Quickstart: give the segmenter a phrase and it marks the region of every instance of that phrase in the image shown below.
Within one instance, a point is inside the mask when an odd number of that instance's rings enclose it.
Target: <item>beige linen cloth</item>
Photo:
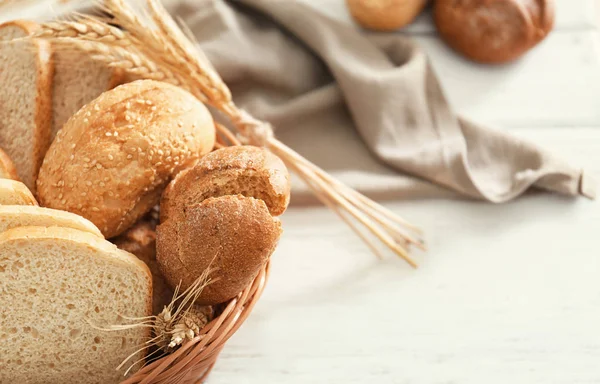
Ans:
[[[232,91],[236,102],[255,116],[271,122],[281,140],[346,183],[374,198],[399,198],[453,196],[458,195],[500,203],[515,198],[532,186],[568,195],[594,196],[595,184],[582,171],[534,145],[499,131],[487,128],[456,116],[448,104],[425,54],[408,38],[393,33],[368,37],[358,29],[331,19],[316,9],[322,0],[315,0],[309,3],[293,0],[183,0],[169,2],[168,11],[185,22]],[[310,196],[300,183],[294,188],[294,202]]]

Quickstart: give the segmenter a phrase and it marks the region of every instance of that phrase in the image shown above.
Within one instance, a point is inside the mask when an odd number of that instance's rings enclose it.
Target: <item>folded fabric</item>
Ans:
[[[215,66],[230,86],[236,102],[257,117],[272,122],[280,138],[308,158],[356,188],[371,195],[406,197],[449,195],[440,188],[418,179],[422,179],[472,198],[503,202],[516,197],[532,186],[569,195],[584,195],[593,198],[595,184],[578,168],[572,166],[536,146],[499,131],[484,127],[456,116],[449,106],[425,54],[408,38],[396,34],[367,36],[357,29],[330,18],[309,4],[299,1],[240,0],[229,2],[188,0],[173,4],[169,10],[187,24]]]

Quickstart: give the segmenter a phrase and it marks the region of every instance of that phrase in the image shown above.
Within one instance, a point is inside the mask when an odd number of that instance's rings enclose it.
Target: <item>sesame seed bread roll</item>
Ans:
[[[106,92],[77,112],[58,133],[45,158],[38,179],[38,195],[41,205],[76,213],[92,221],[102,232],[107,239],[121,234],[159,202],[162,191],[178,172],[195,164],[198,159],[213,148],[215,140],[215,129],[213,119],[206,107],[187,91],[169,84],[148,80],[142,80],[122,85]]]

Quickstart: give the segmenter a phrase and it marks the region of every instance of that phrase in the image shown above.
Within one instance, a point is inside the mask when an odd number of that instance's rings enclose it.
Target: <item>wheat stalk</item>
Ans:
[[[416,263],[408,254],[408,248],[411,244],[424,249],[421,233],[417,228],[375,202],[341,183],[275,138],[269,124],[255,118],[235,105],[229,89],[205,56],[184,33],[158,0],[147,0],[147,14],[138,14],[124,0],[104,0],[104,10],[112,16],[110,23],[119,26],[115,27],[103,20],[84,16],[76,17],[76,21],[60,21],[44,24],[35,37],[62,43],[87,52],[94,58],[122,70],[136,78],[144,78],[165,81],[185,88],[203,102],[211,105],[229,119],[238,132],[239,141],[230,131],[218,125],[219,146],[243,143],[264,146],[282,159],[290,169],[301,177],[319,199],[345,221],[356,234],[379,256],[379,251],[369,237],[360,229],[359,224],[391,250],[416,268]]]

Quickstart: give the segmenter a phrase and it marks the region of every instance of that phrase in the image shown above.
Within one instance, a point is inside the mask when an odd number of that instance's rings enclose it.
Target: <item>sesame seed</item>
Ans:
[[[180,121],[177,122],[178,127],[182,127],[183,125],[184,124]]]
[[[149,161],[152,161],[153,159],[153,157],[149,155],[148,158]]]
[[[158,149],[157,153],[161,156],[165,155],[164,154],[164,152],[160,149]]]
[[[165,161],[167,162],[171,162],[172,160],[171,156],[168,156]]]
[[[63,194],[61,194],[63,193],[59,194],[58,199],[62,199],[63,198]]]
[[[91,161],[88,157],[84,157],[83,159],[84,163],[85,161],[86,163]]]
[[[149,134],[149,138],[153,140],[156,140],[156,136],[153,134]]]
[[[107,182],[111,179],[108,177],[104,177],[103,181],[104,180],[106,182]]]
[[[71,144],[71,148],[74,149],[76,146],[76,144]]]
[[[133,158],[134,157],[130,154],[128,154],[126,158],[129,160]]]
[[[73,183],[69,183],[68,186],[69,188],[73,188],[74,186],[74,184]]]
[[[154,165],[157,167],[161,166],[163,163],[162,162],[158,162]]]
[[[111,191],[108,192],[109,197],[113,197],[114,195],[115,194]]]
[[[87,112],[86,112],[85,116],[90,117],[91,116],[91,112],[89,111]]]
[[[99,169],[103,168],[102,167],[102,166],[99,162],[97,165],[96,163],[96,168]]]
[[[74,155],[70,155],[70,160],[74,160]]]
[[[116,137],[118,136],[118,132],[116,130],[113,135]]]
[[[109,160],[113,160],[115,158],[110,154],[109,153],[108,158]]]
[[[97,161],[97,160],[94,159],[91,163],[91,165],[92,167],[96,165]]]
[[[82,211],[82,212],[86,212],[87,210],[87,208],[83,208]]]
[[[66,199],[62,199],[61,202],[61,204],[65,205],[66,203]]]
[[[94,110],[99,111],[100,110],[99,105],[95,104],[97,105],[94,105]]]
[[[152,106],[151,109],[151,111],[154,111],[158,108],[156,106]]]
[[[100,182],[99,185],[101,187],[105,187],[106,184],[104,182]]]
[[[80,193],[82,194],[80,195],[85,197],[87,194],[88,193],[84,191],[85,192]]]
[[[100,211],[97,207],[93,207],[90,209],[94,212],[99,212]]]
[[[104,134],[108,137],[112,136],[112,133],[111,132],[107,132]]]
[[[131,107],[131,103],[129,101],[125,103],[127,104],[125,105],[126,109],[129,109]]]
[[[89,121],[87,118],[84,118],[83,121],[86,125]]]
[[[145,101],[146,105],[152,105],[153,104],[152,101],[148,100]]]
[[[126,186],[130,186],[131,182],[128,180],[127,182],[126,180],[126,184],[125,182]]]
[[[172,113],[173,111],[173,109],[169,107],[168,106],[167,111],[168,113]]]

